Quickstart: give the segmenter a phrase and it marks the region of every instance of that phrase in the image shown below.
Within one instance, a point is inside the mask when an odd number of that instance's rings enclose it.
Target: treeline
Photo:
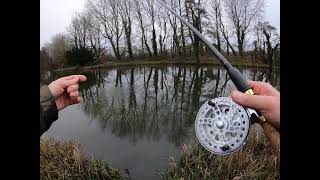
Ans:
[[[88,63],[101,63],[112,60],[126,60],[141,59],[190,57],[200,62],[200,58],[211,54],[197,36],[191,31],[177,18],[154,0],[87,0],[84,10],[74,16],[70,25],[67,29],[67,33],[60,33],[53,37],[52,42],[43,46],[40,52],[41,59],[47,59],[41,64],[49,64],[54,67],[58,68],[76,64],[84,65]],[[271,26],[268,22],[264,22],[262,17],[263,13],[264,4],[263,0],[166,0],[166,3],[187,20],[198,30],[209,39],[218,50],[227,56],[236,56],[242,59],[250,58],[256,62],[269,64],[273,66],[280,61],[280,38],[275,27]]]

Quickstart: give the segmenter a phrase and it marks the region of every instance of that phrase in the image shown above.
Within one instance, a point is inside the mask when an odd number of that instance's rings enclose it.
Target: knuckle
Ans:
[[[71,96],[73,97],[77,95],[76,94],[75,92],[71,92],[70,95]]]
[[[72,91],[72,87],[69,87],[67,90],[68,93],[71,93]]]

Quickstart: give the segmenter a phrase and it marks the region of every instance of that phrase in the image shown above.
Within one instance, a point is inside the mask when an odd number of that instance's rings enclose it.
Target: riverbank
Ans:
[[[164,66],[173,65],[177,66],[182,65],[191,65],[196,66],[194,65],[205,66],[221,66],[220,62],[217,60],[213,58],[207,58],[200,61],[199,65],[195,60],[181,60],[177,59],[163,60],[157,60],[153,59],[149,60],[142,60],[126,61],[116,62],[114,61],[106,62],[102,64],[92,66],[78,67],[63,68],[55,70],[54,69],[55,72],[81,70],[79,71],[87,70],[103,68],[116,68],[127,67],[148,66]],[[258,68],[269,68],[269,65],[265,64],[261,64],[253,63],[249,60],[233,60],[229,62],[236,67]]]
[[[71,141],[63,142],[59,142],[52,139],[40,138],[40,179],[44,180],[59,179],[117,179],[123,179],[120,174],[119,170],[110,167],[106,162],[97,160],[95,160],[92,156],[91,159],[85,156],[83,152],[82,152],[79,144],[75,142]]]
[[[173,159],[172,160],[167,171],[159,174],[163,180],[176,179],[228,179],[232,180],[247,179],[280,179],[280,166],[274,155],[270,144],[264,134],[260,126],[254,125],[250,130],[249,138],[246,145],[242,149],[235,153],[227,156],[217,156],[210,153],[206,150],[195,139],[191,144],[183,146],[181,153],[181,158],[177,160]],[[73,141],[59,142],[52,139],[46,139],[42,138],[40,141],[40,175],[41,179],[129,179],[121,170],[110,167],[106,162],[97,160],[86,158],[79,144]]]
[[[275,180],[280,179],[280,166],[276,159],[275,155],[274,155],[270,144],[265,136],[261,127],[254,125],[250,130],[249,138],[247,144],[239,151],[227,156],[219,156],[213,155],[203,148],[196,140],[191,145],[185,146],[182,150],[182,154],[180,160],[173,160],[167,171],[161,175],[163,179],[167,180],[172,179],[224,179],[237,180],[244,179],[248,180],[255,179],[262,179]]]

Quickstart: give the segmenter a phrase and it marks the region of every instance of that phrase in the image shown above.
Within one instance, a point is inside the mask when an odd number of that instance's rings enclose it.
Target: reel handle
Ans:
[[[257,111],[256,111],[259,117],[257,117],[255,118],[257,123],[259,123],[262,127],[267,137],[271,144],[273,150],[278,160],[280,161],[280,134],[278,130],[269,122],[266,120],[264,116],[262,116],[261,112]],[[254,93],[252,89],[248,89],[250,90],[245,91],[245,93],[250,95],[254,95]]]

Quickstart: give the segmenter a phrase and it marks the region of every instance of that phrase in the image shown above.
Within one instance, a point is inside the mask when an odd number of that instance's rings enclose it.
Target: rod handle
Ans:
[[[255,116],[252,118],[255,119],[255,122],[259,123],[262,127],[267,138],[271,144],[274,153],[279,161],[280,161],[280,132],[269,122],[268,122],[264,116],[262,116],[261,112],[257,111],[256,112],[259,117]],[[245,93],[250,95],[254,95],[254,93],[252,89],[250,89],[245,92]]]
[[[278,160],[280,161],[280,133],[271,123],[267,122],[263,123],[261,125],[267,137],[271,144],[273,150]]]

